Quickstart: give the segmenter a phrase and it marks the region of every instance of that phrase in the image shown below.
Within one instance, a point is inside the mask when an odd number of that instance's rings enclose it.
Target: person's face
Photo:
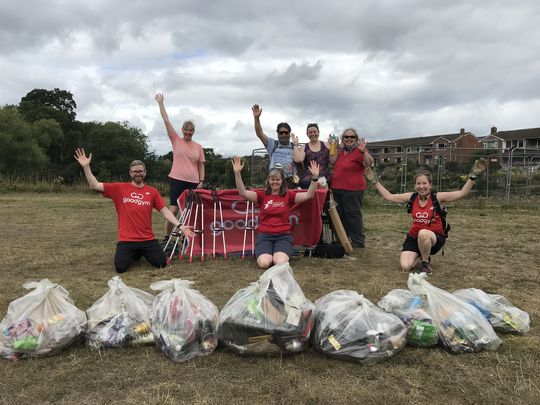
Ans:
[[[182,130],[184,138],[191,139],[195,131],[194,127],[190,125],[187,125],[182,128]]]
[[[134,183],[138,184],[142,184],[144,181],[146,175],[146,171],[143,165],[136,165],[131,167],[129,173],[131,178]]]
[[[318,140],[319,136],[319,131],[317,128],[317,127],[312,126],[307,129],[307,135],[310,141],[314,141]]]
[[[415,184],[415,190],[418,194],[418,195],[422,197],[426,197],[428,196],[432,189],[432,184],[429,182],[428,177],[424,175],[421,175],[417,177]]]
[[[356,134],[351,130],[346,130],[348,131],[345,131],[342,138],[343,140],[343,144],[348,147],[354,145],[358,139]]]
[[[290,132],[286,127],[282,127],[277,130],[278,140],[280,144],[284,145],[288,145],[290,142]]]
[[[282,184],[282,180],[281,176],[277,175],[272,175],[268,177],[269,184],[272,191],[279,191],[280,188]]]

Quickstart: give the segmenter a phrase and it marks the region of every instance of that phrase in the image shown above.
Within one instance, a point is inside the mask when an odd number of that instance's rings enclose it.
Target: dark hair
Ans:
[[[310,127],[314,127],[318,130],[316,131],[319,131],[319,128],[317,123],[308,123],[307,125],[306,132],[308,131]]]
[[[416,183],[417,178],[421,176],[426,176],[426,179],[427,177],[429,183],[432,184],[432,176],[430,172],[426,170],[420,169],[415,174],[414,179],[414,183]]]
[[[279,132],[280,128],[285,128],[290,132],[291,132],[291,128],[289,124],[285,122],[282,122],[277,125],[277,130],[275,130]]]
[[[269,177],[278,175],[281,177],[282,183],[279,190],[279,194],[280,196],[284,196],[287,192],[287,184],[285,176],[283,170],[282,170],[278,168],[272,168],[269,172],[267,177],[265,181],[265,194],[271,194],[271,188],[269,182]]]

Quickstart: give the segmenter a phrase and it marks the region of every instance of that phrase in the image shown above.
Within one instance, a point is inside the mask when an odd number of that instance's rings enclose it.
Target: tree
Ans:
[[[36,89],[29,92],[26,96],[22,97],[19,107],[19,111],[25,120],[32,123],[41,119],[51,118],[56,120],[61,126],[64,131],[70,127],[75,120],[76,116],[75,110],[77,106],[73,98],[73,94],[68,91],[56,88],[52,90]]]

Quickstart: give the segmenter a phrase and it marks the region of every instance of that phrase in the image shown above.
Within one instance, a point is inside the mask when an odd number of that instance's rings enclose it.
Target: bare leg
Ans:
[[[410,251],[402,251],[400,257],[400,263],[402,271],[407,272],[413,269],[417,264],[419,257],[419,256],[416,252]]]
[[[273,259],[272,255],[268,254],[261,254],[257,259],[257,264],[260,268],[265,269],[269,268],[272,265]]]
[[[422,261],[428,261],[430,255],[431,249],[436,243],[437,241],[435,233],[429,230],[421,229],[418,234],[418,247],[421,253]]]
[[[282,252],[277,252],[273,254],[273,263],[277,265],[278,264],[286,263],[289,262],[289,256],[286,254]]]

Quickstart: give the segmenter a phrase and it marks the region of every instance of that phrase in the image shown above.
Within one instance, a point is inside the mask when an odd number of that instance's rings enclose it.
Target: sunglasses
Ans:
[[[357,139],[357,137],[355,136],[343,136],[343,139]]]
[[[278,134],[283,135],[287,135],[291,133],[288,131],[278,131],[277,130]]]

